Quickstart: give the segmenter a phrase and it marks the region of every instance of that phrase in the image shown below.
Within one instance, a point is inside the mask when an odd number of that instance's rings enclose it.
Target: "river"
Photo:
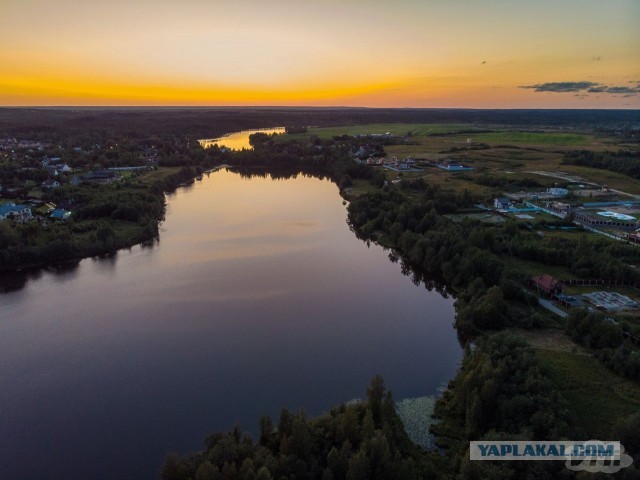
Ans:
[[[252,148],[249,142],[249,136],[253,133],[257,133],[259,132],[271,135],[275,133],[280,134],[285,133],[285,127],[274,127],[272,128],[257,129],[251,130],[246,130],[238,132],[230,133],[219,138],[198,140],[200,144],[203,148],[207,148],[217,144],[218,146],[227,148],[233,150],[251,149]]]
[[[282,406],[316,415],[341,402],[362,396],[371,377],[380,372],[397,399],[432,395],[455,374],[462,352],[452,325],[454,317],[453,300],[412,282],[382,248],[359,241],[346,224],[346,208],[334,183],[302,176],[285,180],[257,177],[247,178],[223,169],[168,196],[167,214],[156,246],[137,246],[105,259],[86,259],[64,271],[43,270],[19,288],[0,295],[0,479],[156,479],[166,453],[200,450],[207,433],[230,429],[235,423],[255,434],[260,414],[276,417]]]

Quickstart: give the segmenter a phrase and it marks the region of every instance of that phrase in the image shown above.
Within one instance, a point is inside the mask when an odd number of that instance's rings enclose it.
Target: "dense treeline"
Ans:
[[[352,157],[354,147],[352,138],[345,142],[340,142],[329,140],[323,140],[313,137],[308,141],[287,140],[262,133],[257,133],[250,136],[250,141],[254,150],[244,150],[232,153],[229,159],[233,165],[242,169],[255,168],[262,168],[277,172],[302,172],[332,178],[342,188],[350,187],[354,179],[361,178],[374,180],[376,173],[371,167],[353,162]]]
[[[1,108],[0,113],[0,137],[16,137],[55,141],[63,137],[73,143],[97,143],[105,135],[125,135],[129,138],[143,138],[156,135],[163,137],[173,135],[181,137],[202,138],[213,138],[232,131],[269,126],[323,126],[397,122],[404,123],[473,123],[511,125],[556,125],[579,126],[590,128],[594,125],[624,127],[638,122],[638,112],[631,110],[492,110],[337,108],[87,108],[53,109]]]
[[[208,436],[205,450],[185,458],[174,455],[167,456],[162,472],[162,480],[252,480],[285,479],[298,480],[309,479],[328,480],[332,479],[365,480],[403,479],[407,480],[433,477],[437,468],[442,468],[442,459],[425,453],[410,441],[395,410],[393,399],[380,376],[375,376],[367,390],[367,400],[356,404],[342,405],[319,417],[310,419],[302,412],[294,414],[283,408],[276,424],[267,416],[260,419],[260,435],[257,444],[237,427],[226,434],[218,433]]]
[[[640,352],[633,345],[630,340],[625,340],[623,333],[630,330],[630,326],[624,322],[618,323],[598,312],[591,312],[585,309],[573,309],[568,316],[566,326],[566,332],[574,341],[591,349],[603,363],[616,372],[624,376],[640,381]]]
[[[607,170],[617,172],[635,178],[640,179],[640,152],[620,150],[616,152],[607,151],[603,152],[597,152],[586,150],[580,150],[566,153],[563,159],[563,164],[578,165]]]
[[[511,222],[496,226],[468,220],[458,223],[452,222],[440,214],[455,212],[458,207],[473,203],[468,193],[452,194],[427,185],[420,199],[411,202],[395,187],[388,186],[383,189],[357,197],[349,204],[349,221],[364,238],[375,237],[394,247],[414,265],[429,273],[441,276],[457,291],[457,327],[466,333],[487,329],[498,329],[508,325],[531,327],[540,324],[540,318],[531,310],[537,299],[523,290],[528,280],[508,265],[507,259],[513,257],[554,265],[565,266],[579,276],[632,282],[640,282],[640,273],[626,264],[640,261],[640,251],[633,246],[580,236],[577,240],[558,238],[543,238]]]
[[[276,424],[268,416],[260,419],[260,434],[257,443],[237,427],[226,433],[215,433],[206,438],[204,450],[186,457],[171,454],[166,458],[162,473],[162,480],[273,479],[341,479],[487,479],[533,478],[538,479],[576,478],[576,473],[565,468],[564,462],[474,462],[469,460],[469,441],[474,440],[539,440],[588,439],[589,433],[579,428],[567,402],[555,388],[532,348],[519,338],[503,333],[480,337],[474,348],[467,346],[461,370],[436,404],[434,415],[437,421],[432,428],[445,454],[425,453],[410,442],[395,411],[392,398],[380,377],[375,377],[368,388],[366,402],[336,407],[321,417],[309,419],[302,412],[293,414],[284,408]],[[635,414],[615,425],[610,433],[632,453],[640,451],[640,415]],[[637,479],[640,473],[635,466],[621,471],[616,478]]]
[[[499,285],[504,266],[504,258],[514,257],[546,264],[565,266],[580,277],[606,279],[632,283],[640,282],[640,272],[628,266],[640,261],[640,252],[635,246],[579,235],[574,239],[551,237],[540,237],[525,226],[519,226],[513,222],[505,222],[498,226],[467,220],[456,224],[440,215],[454,212],[460,207],[469,206],[473,201],[467,191],[457,194],[443,191],[436,186],[427,186],[419,200],[409,201],[396,187],[388,186],[384,189],[355,198],[349,206],[349,220],[365,238],[377,236],[394,246],[413,263],[432,273],[440,274],[455,287],[461,289],[480,276],[487,286]]]
[[[467,178],[477,184],[492,187],[499,188],[503,190],[512,191],[522,190],[523,189],[544,188],[544,185],[530,178],[514,179],[504,176],[500,176],[493,174],[484,174],[472,178],[467,175]]]

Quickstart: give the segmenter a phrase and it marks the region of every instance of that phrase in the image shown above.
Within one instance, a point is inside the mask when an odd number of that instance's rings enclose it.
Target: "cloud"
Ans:
[[[528,89],[532,89],[537,92],[557,93],[580,92],[584,94],[593,93],[606,93],[614,95],[618,94],[635,95],[640,94],[640,82],[636,87],[622,86],[610,86],[594,82],[586,81],[580,81],[578,82],[552,82],[522,86],[518,88]]]
[[[616,86],[614,87],[608,87],[607,91],[608,93],[612,93],[621,94],[619,93],[627,94],[631,94],[640,93],[640,89],[636,87]]]
[[[589,88],[595,87],[599,84],[593,82],[584,81],[580,82],[552,82],[540,84],[524,86],[518,88],[533,89],[537,92],[577,92],[585,90]]]

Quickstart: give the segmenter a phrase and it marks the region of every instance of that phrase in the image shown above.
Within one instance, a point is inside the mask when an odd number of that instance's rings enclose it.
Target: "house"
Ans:
[[[68,173],[72,171],[72,168],[68,165],[65,162],[59,169],[60,172],[64,173]]]
[[[17,221],[24,221],[30,219],[32,216],[31,208],[25,205],[17,205],[10,203],[11,204],[0,205],[0,220],[13,219]]]
[[[547,193],[548,193],[554,196],[560,197],[568,195],[569,192],[568,189],[560,188],[548,188]]]
[[[584,225],[594,227],[625,229],[637,229],[640,225],[636,218],[632,216],[609,211],[593,213],[582,211],[577,211],[575,215],[575,220]]]
[[[494,200],[494,208],[495,208],[499,210],[507,210],[511,208],[511,203],[509,199],[505,197],[499,197]]]
[[[436,163],[436,167],[449,171],[468,171],[473,170],[473,167],[463,165],[457,162],[447,160],[445,161]]]
[[[43,215],[49,215],[56,207],[57,206],[53,203],[49,202],[42,202],[42,203],[38,205],[34,205],[34,209],[36,213]]]
[[[546,206],[551,210],[552,210],[558,213],[564,214],[568,213],[571,209],[571,205],[566,203],[558,202],[547,202]]]
[[[66,220],[70,218],[71,214],[71,212],[63,209],[54,209],[50,216],[51,219],[60,220]]]
[[[54,180],[49,179],[43,182],[42,181],[41,187],[44,189],[58,188],[60,185],[60,183],[59,182]]]
[[[531,283],[533,287],[550,295],[556,295],[562,293],[562,283],[555,279],[550,275],[544,273],[543,275],[531,278]]]

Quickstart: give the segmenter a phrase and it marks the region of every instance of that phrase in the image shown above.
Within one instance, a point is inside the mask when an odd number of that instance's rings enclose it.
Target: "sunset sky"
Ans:
[[[326,0],[322,1],[202,0],[165,1],[155,0],[0,0],[0,105],[253,105],[511,108],[640,108],[640,0]]]

